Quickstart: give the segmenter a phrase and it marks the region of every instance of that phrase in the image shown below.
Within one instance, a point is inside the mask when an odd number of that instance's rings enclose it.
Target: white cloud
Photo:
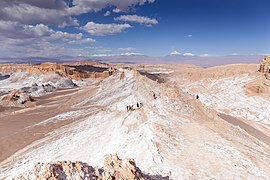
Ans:
[[[194,35],[190,34],[186,36],[189,38],[194,37],[192,36]]]
[[[110,11],[106,11],[104,14],[104,16],[110,16],[111,12]]]
[[[131,52],[125,52],[127,53],[123,53],[119,55],[126,56],[134,56],[132,55],[136,56],[134,55],[140,56],[145,55],[141,53]]]
[[[83,34],[81,33],[75,34],[71,34],[66,32],[58,31],[55,32],[54,30],[50,37],[50,40],[58,40],[67,41],[72,40],[70,41],[77,40],[82,40],[83,38]]]
[[[85,38],[82,33],[75,34],[71,34],[66,32],[59,31],[55,31],[47,26],[43,24],[38,24],[34,26],[32,25],[25,25],[17,22],[5,21],[0,21],[0,40],[1,46],[0,53],[2,54],[9,53],[13,55],[21,56],[25,56],[25,54],[33,56],[50,56],[60,54],[71,54],[73,52],[78,52],[83,53],[81,49],[76,49],[68,48],[63,45],[64,42],[73,44],[92,43],[96,41],[90,38]]]
[[[131,8],[137,5],[143,5],[147,3],[152,3],[156,1],[154,0],[73,0],[73,7],[69,8],[68,11],[69,13],[73,15],[77,15],[89,12],[96,12],[101,10],[106,7],[113,6],[115,7],[115,10],[113,12],[127,11]]]
[[[72,6],[67,5],[66,0],[2,0],[0,8],[0,41],[1,45],[0,54],[9,54],[28,55],[48,54],[51,55],[57,53],[67,53],[69,50],[75,54],[83,54],[82,49],[71,49],[71,44],[93,43],[96,41],[91,38],[87,38],[81,33],[70,33],[52,29],[52,27],[58,26],[79,26],[79,23],[75,16],[89,12],[93,13],[101,11],[108,7],[116,9],[115,11],[127,12],[137,6],[141,6],[147,3],[152,3],[156,0],[76,0],[70,1]],[[83,27],[78,27],[78,29],[84,30],[93,35],[99,36],[118,33],[133,27],[127,23],[119,24],[97,24],[93,22],[90,22]],[[109,15],[110,10],[103,15]]]
[[[128,47],[126,48],[118,48],[118,50],[125,51],[135,51],[136,49],[137,48]]]
[[[148,17],[141,16],[135,15],[124,15],[120,16],[116,18],[115,19],[115,20],[127,22],[133,22],[143,24],[147,26],[150,26],[158,24],[158,21],[155,19],[154,18],[152,19]]]
[[[196,56],[194,54],[187,52],[189,53],[184,53],[183,56]]]
[[[73,41],[90,42],[94,42],[96,41],[90,38],[84,38],[84,37],[82,33],[74,34],[69,33],[60,31],[55,31],[47,26],[43,24],[38,24],[34,26],[32,25],[26,25],[16,22],[8,21],[4,21],[0,20],[0,34],[3,38],[8,39],[18,39],[16,40],[23,39],[35,39],[51,41],[66,41],[64,42],[70,41],[75,42]]]
[[[132,52],[126,52],[128,53],[114,54],[93,54],[90,56],[97,57],[106,57],[121,56],[136,56],[134,55],[141,56],[145,54]]]
[[[73,48],[69,48],[65,47],[61,44],[57,44],[50,42],[43,38],[20,39],[9,39],[1,37],[0,38],[1,46],[0,53],[3,54],[10,52],[14,56],[20,57],[29,56],[43,56],[49,57],[65,55],[72,55],[80,53],[82,54],[85,52],[81,49]]]
[[[169,54],[173,56],[176,55],[190,56],[195,56],[195,55],[189,52],[185,53],[183,53],[183,54],[178,51],[174,50],[176,51],[173,51]]]
[[[181,55],[181,53],[175,50],[176,51],[173,51],[169,54],[172,55]]]
[[[86,25],[81,28],[83,30],[87,32],[92,35],[97,36],[113,35],[114,34],[119,33],[125,30],[126,29],[131,28],[132,26],[128,24],[100,24],[92,22],[88,22]]]
[[[29,25],[24,25],[20,23],[17,22],[7,21],[0,20],[0,35],[7,38],[14,38],[12,39],[21,38],[34,38],[39,37],[49,36],[54,32],[46,26],[42,24],[39,24],[35,26]]]
[[[112,10],[114,11],[112,12],[117,13],[119,13],[123,10],[116,8]]]
[[[97,41],[91,38],[84,38],[86,39],[81,39],[69,41],[68,43],[71,44],[79,44],[90,43],[94,43]]]
[[[42,23],[43,24],[64,26],[69,25],[79,25],[78,21],[73,17],[78,15],[90,12],[96,12],[100,11],[104,8],[113,6],[118,11],[127,11],[131,8],[137,5],[143,5],[147,3],[153,3],[155,0],[108,0],[72,0],[72,7],[68,6],[65,0],[19,0],[2,0],[0,8],[0,20],[11,21],[17,21],[26,24]]]
[[[1,20],[12,21],[17,21],[26,24],[38,23],[58,25],[62,26],[71,25],[78,25],[78,24],[77,20],[72,18],[67,12],[67,7],[64,5],[55,10],[54,6],[50,7],[52,8],[44,8],[36,6],[29,4],[29,2],[25,3],[21,2],[22,3],[16,3],[9,5],[11,6],[1,7],[0,10],[0,18]]]

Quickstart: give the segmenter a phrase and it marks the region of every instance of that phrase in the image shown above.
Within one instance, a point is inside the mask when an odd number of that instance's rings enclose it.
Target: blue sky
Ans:
[[[168,1],[162,0],[51,0],[44,1],[40,0],[33,1],[25,0],[17,1],[13,0],[3,0],[0,10],[0,39],[2,46],[0,52],[2,56],[61,56],[65,55],[76,56],[82,56],[138,53],[153,56],[165,56],[174,51],[174,54],[203,55],[256,54],[268,54],[270,50],[270,10],[269,12],[270,2],[266,0],[172,0]]]

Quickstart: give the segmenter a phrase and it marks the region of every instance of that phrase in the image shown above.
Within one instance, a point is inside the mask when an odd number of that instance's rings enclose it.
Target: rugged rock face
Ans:
[[[9,94],[2,97],[1,97],[0,101],[0,105],[4,106],[19,107],[23,107],[29,105],[27,104],[33,101],[32,97],[25,93],[22,93],[18,90],[12,90]]]
[[[115,70],[111,69],[107,71],[97,73],[95,72],[91,73],[83,71],[78,70],[75,68],[70,67],[62,65],[55,63],[51,63],[47,62],[49,63],[43,63],[39,65],[21,64],[6,64],[0,65],[0,72],[3,73],[12,73],[20,71],[27,72],[35,74],[51,74],[55,73],[58,74],[63,77],[67,77],[73,79],[92,78],[107,77],[113,74]]]
[[[103,167],[104,168],[103,179],[144,179],[144,175],[142,173],[139,168],[137,168],[134,160],[130,159],[126,159],[122,160],[115,154],[113,155],[108,155],[105,159]]]
[[[0,72],[3,73],[12,73],[18,71],[26,71],[31,67],[35,67],[35,65],[25,64],[1,64],[0,67]]]
[[[265,77],[268,79],[270,79],[270,56],[265,56],[263,60],[261,61],[260,65],[259,72],[264,73]]]
[[[79,179],[110,180],[119,179],[128,180],[137,179],[135,180],[152,179],[168,179],[168,177],[164,178],[159,176],[157,177],[143,174],[139,168],[135,164],[134,160],[126,159],[122,160],[115,154],[113,155],[108,155],[105,159],[103,168],[93,167],[87,164],[78,161],[74,162],[68,161],[60,161],[53,163],[39,163],[35,165],[31,172],[25,173],[14,179],[23,179],[21,180],[32,179],[38,180],[49,179],[61,180],[70,179]]]
[[[103,63],[92,61],[81,61],[77,62],[67,62],[62,64],[62,65],[71,66],[77,66],[88,65],[97,67],[101,67],[108,68],[109,66],[109,64]]]

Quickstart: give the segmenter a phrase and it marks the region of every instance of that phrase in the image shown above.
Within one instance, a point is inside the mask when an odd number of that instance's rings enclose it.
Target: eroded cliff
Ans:
[[[260,65],[259,72],[264,73],[265,77],[268,79],[270,79],[270,56],[265,56],[263,60],[261,61]]]
[[[39,65],[23,64],[4,64],[0,65],[0,72],[3,73],[25,72],[27,72],[35,74],[54,74],[54,73],[58,74],[63,77],[67,77],[73,79],[93,78],[106,77],[107,77],[115,73],[116,69],[107,67],[107,69],[102,72],[90,72],[86,70],[83,70],[76,68],[77,64],[76,65],[75,63],[73,67],[66,65],[61,65],[56,63],[52,63],[46,62],[48,63],[43,63]],[[85,66],[92,66],[90,65],[82,65]]]

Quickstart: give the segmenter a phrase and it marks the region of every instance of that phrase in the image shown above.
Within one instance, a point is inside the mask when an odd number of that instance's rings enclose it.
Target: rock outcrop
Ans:
[[[267,79],[270,79],[270,56],[265,56],[263,60],[261,61],[259,70],[258,71],[264,74]]]
[[[103,165],[104,167],[103,179],[144,179],[144,176],[140,169],[136,167],[135,161],[132,159],[126,159],[122,160],[115,154],[113,155],[109,155],[106,157]]]
[[[46,62],[48,63],[43,63],[39,65],[23,64],[4,64],[0,65],[0,72],[3,73],[12,73],[20,71],[23,72],[27,72],[37,74],[51,74],[55,73],[58,74],[63,77],[67,77],[72,79],[93,78],[106,77],[110,76],[115,73],[116,70],[111,68],[103,72],[90,72],[79,70],[73,67],[70,67],[66,65],[59,65],[61,64]]]
[[[20,91],[15,89],[15,90],[10,91],[9,94],[2,96],[0,100],[0,105],[4,106],[15,107],[24,107],[28,105],[29,103],[33,101],[32,97],[29,95],[25,93],[21,93]]]
[[[112,155],[108,155],[105,159],[103,168],[93,167],[85,163],[78,161],[74,162],[68,161],[60,161],[53,163],[39,163],[34,166],[31,172],[28,172],[18,176],[16,179],[26,180],[31,179],[39,180],[50,179],[59,180],[74,179],[78,179],[110,180],[132,180],[137,179],[135,180],[152,179],[169,179],[168,177],[156,176],[147,175],[141,172],[141,171],[135,164],[134,160],[128,159],[121,160],[116,154]]]

